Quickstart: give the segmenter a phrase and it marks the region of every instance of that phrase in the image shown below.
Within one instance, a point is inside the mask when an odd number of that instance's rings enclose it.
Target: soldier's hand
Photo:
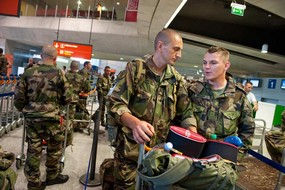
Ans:
[[[154,135],[154,127],[150,124],[144,121],[139,120],[141,121],[137,122],[136,123],[136,124],[132,126],[133,137],[136,142],[140,144],[142,143],[149,142],[151,137]]]

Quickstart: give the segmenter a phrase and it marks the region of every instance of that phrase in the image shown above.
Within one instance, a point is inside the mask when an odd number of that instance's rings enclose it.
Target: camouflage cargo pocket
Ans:
[[[114,164],[115,160],[112,158],[107,158],[109,159],[105,159],[100,166],[99,170],[101,185],[102,183],[102,189],[105,190],[112,190],[114,185]]]

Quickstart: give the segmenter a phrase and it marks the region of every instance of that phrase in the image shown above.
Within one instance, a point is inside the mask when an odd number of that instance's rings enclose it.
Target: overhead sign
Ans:
[[[88,59],[90,60],[92,56],[92,45],[79,44],[75,43],[64,42],[58,41],[54,41],[53,45],[55,46],[58,52],[58,56],[70,57],[74,57],[79,58]]]
[[[0,15],[11,16],[13,16],[20,17],[21,5],[21,0],[1,0],[0,5]]]
[[[244,11],[246,8],[246,6],[242,4],[235,3],[231,3],[231,14],[238,15],[238,16],[242,16],[244,15]]]

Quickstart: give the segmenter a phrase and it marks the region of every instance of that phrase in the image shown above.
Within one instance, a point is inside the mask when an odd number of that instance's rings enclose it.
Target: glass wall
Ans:
[[[137,12],[138,4],[139,0],[22,0],[21,11],[21,16],[27,16],[50,17],[56,17],[79,18],[89,19],[106,20],[112,20],[125,21],[136,22],[137,18]]]

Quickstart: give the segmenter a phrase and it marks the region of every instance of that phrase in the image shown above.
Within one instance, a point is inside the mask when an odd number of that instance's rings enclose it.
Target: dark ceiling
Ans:
[[[285,19],[247,3],[244,16],[240,16],[232,15],[230,5],[232,1],[230,0],[188,0],[182,9],[175,18],[169,27],[174,29],[204,36],[238,44],[256,49],[260,49],[264,43],[268,44],[268,51],[285,56],[285,48],[281,46],[285,43]],[[236,3],[243,4],[241,0]],[[201,45],[205,45],[202,42]]]

